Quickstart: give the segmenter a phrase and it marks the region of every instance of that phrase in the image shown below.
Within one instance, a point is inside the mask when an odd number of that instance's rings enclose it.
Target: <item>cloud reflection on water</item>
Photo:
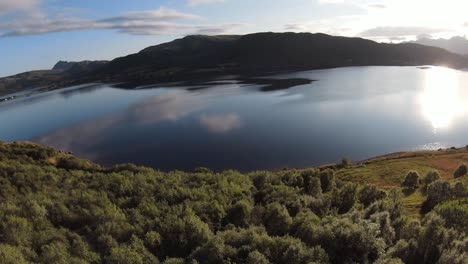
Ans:
[[[38,143],[55,147],[62,150],[69,151],[75,149],[79,149],[86,153],[87,157],[99,155],[91,155],[88,151],[101,140],[108,136],[107,131],[114,129],[122,124],[153,125],[165,121],[176,121],[181,119],[198,110],[202,109],[204,104],[202,98],[194,96],[183,90],[172,90],[164,94],[147,99],[132,105],[129,108],[114,114],[108,115],[72,126],[61,129],[35,139],[34,141]]]
[[[214,133],[225,133],[241,127],[241,120],[238,114],[230,113],[229,114],[211,115],[200,115],[200,123],[208,130]]]

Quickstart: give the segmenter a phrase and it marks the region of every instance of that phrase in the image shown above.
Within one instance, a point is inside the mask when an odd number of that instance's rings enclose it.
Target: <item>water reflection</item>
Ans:
[[[0,104],[0,140],[28,140],[70,151],[81,157],[93,160],[105,165],[130,162],[166,170],[182,169],[187,170],[202,166],[217,170],[233,168],[246,171],[262,169],[298,168],[339,161],[344,155],[355,161],[390,152],[418,149],[435,149],[468,144],[467,104],[468,100],[468,73],[441,68],[419,69],[415,67],[356,67],[291,73],[266,77],[259,81],[244,83],[245,79],[208,82],[203,85],[204,89],[190,89],[186,86],[166,87],[143,87],[120,89],[105,85],[93,87],[75,87],[38,94]],[[292,89],[263,92],[263,88],[274,78],[289,79],[278,84],[288,84],[295,79],[318,80],[315,82],[296,86]],[[437,133],[427,127],[436,129]]]
[[[204,114],[200,116],[200,123],[207,129],[211,132],[216,133],[225,133],[235,129],[240,128],[241,124],[239,115],[232,113],[228,114],[212,115],[206,115]]]
[[[442,128],[447,128],[450,126],[454,119],[460,116],[465,112],[466,108],[462,99],[460,88],[459,77],[457,72],[450,69],[440,67],[436,67],[426,71],[424,85],[424,91],[421,98],[422,108],[422,113],[432,124],[435,131]]]

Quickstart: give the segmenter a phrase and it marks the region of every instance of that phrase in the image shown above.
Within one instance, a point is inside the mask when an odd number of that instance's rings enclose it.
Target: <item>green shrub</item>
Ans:
[[[466,164],[464,164],[460,165],[455,171],[453,175],[455,177],[453,178],[458,178],[464,176],[468,173],[468,168]]]

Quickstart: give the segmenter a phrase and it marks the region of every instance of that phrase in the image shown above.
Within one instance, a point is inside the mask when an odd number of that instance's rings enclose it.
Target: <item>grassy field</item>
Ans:
[[[463,177],[455,180],[452,173],[462,164],[468,162],[468,148],[460,148],[458,149],[447,149],[435,151],[427,151],[405,152],[396,153],[369,159],[361,162],[352,163],[344,168],[337,169],[336,175],[339,179],[362,183],[367,183],[374,184],[383,188],[389,188],[399,186],[410,169],[416,171],[422,176],[432,170],[437,170],[443,179],[451,181],[463,181],[468,184],[468,177]],[[419,217],[419,212],[422,203],[425,199],[424,194],[419,190],[409,195],[404,198],[406,212],[410,215],[415,217]]]

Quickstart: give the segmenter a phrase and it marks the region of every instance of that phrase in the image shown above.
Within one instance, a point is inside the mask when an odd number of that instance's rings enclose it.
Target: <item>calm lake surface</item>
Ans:
[[[211,82],[197,87],[141,87],[134,89],[123,89],[101,84],[67,88],[0,103],[0,139],[4,141],[31,141],[51,146],[106,165],[131,162],[164,170],[188,170],[203,166],[218,170],[231,168],[240,170],[275,169],[286,167],[304,167],[332,162],[339,162],[343,156],[358,160],[391,152],[422,149],[435,149],[468,144],[468,72],[434,67],[427,69],[412,67],[352,67],[291,73],[266,77],[278,79],[303,78],[317,81],[283,90],[265,91],[265,85],[241,82],[235,78]]]

